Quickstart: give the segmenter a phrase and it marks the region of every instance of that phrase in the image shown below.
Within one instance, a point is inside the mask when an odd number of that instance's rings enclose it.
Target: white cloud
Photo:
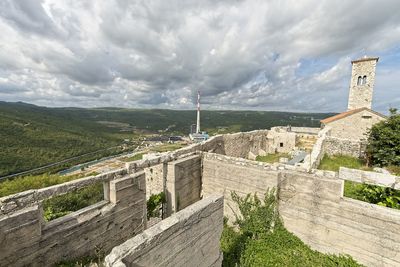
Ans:
[[[350,73],[350,60],[364,54],[379,56],[383,54],[388,56],[400,44],[400,17],[397,13],[400,4],[397,0],[375,1],[293,1],[261,1],[257,0],[237,1],[109,1],[3,0],[0,5],[0,99],[11,101],[23,101],[54,106],[111,106],[134,107],[189,108],[194,106],[197,90],[202,90],[202,100],[206,108],[286,110],[311,111],[340,111],[346,108]],[[388,79],[395,82],[399,64],[386,67],[382,58],[378,65],[376,100],[374,106],[381,111],[400,103],[398,91]],[[301,63],[316,60],[316,66]]]

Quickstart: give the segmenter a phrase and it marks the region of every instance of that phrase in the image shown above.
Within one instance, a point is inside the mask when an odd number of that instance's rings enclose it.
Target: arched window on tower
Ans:
[[[363,76],[362,84],[365,85],[367,82],[367,76]]]
[[[362,85],[363,80],[361,76],[359,76],[357,81],[357,85]]]

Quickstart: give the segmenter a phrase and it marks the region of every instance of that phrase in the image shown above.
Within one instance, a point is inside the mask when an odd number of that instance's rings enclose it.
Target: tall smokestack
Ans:
[[[200,133],[200,92],[198,91],[197,109],[197,120],[196,129],[196,133]]]

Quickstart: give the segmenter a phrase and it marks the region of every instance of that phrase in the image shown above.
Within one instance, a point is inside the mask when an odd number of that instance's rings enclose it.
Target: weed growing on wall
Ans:
[[[229,226],[225,218],[224,228],[221,239],[221,248],[224,254],[223,262],[223,266],[333,266],[347,266],[351,267],[360,266],[355,260],[348,256],[324,254],[311,249],[308,245],[304,244],[299,238],[286,230],[279,216],[276,204],[277,202],[274,190],[270,190],[265,195],[263,199],[259,199],[256,195],[252,196],[250,194],[243,198],[232,192],[232,198],[239,208],[240,214],[236,214],[236,219],[233,226]]]
[[[166,203],[166,198],[164,193],[162,192],[160,193],[151,195],[148,201],[147,202],[147,218],[149,219],[152,217],[159,217],[161,216],[160,211],[161,208],[163,203]]]

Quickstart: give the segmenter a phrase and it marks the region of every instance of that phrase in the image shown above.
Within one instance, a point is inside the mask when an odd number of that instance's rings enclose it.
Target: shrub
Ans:
[[[166,198],[164,193],[162,192],[158,194],[154,194],[150,196],[148,201],[147,202],[147,217],[148,219],[151,217],[161,217],[160,210],[163,203],[166,203]]]
[[[386,166],[391,165],[400,166],[400,114],[397,114],[397,109],[391,109],[390,111],[391,115],[389,117],[386,121],[382,121],[376,124],[370,129],[368,139],[367,152],[370,163],[375,164],[381,166]]]
[[[102,183],[98,183],[77,190],[66,194],[57,196],[44,200],[43,203],[44,217],[46,221],[50,221],[65,215],[83,208],[94,204],[103,200],[104,198],[103,191],[103,187]]]
[[[223,262],[223,266],[333,266],[361,266],[349,256],[327,255],[313,250],[294,235],[285,229],[279,216],[276,204],[277,203],[274,190],[270,190],[265,195],[262,201],[255,195],[254,196],[248,195],[243,198],[239,197],[236,193],[232,192],[232,198],[239,208],[240,214],[236,214],[236,220],[234,223],[238,229],[228,225],[224,220],[224,229],[221,238],[221,248],[224,254]]]
[[[357,183],[349,181],[345,181],[344,196],[371,203],[387,207],[393,208],[400,209],[400,191],[391,188],[365,184]]]

